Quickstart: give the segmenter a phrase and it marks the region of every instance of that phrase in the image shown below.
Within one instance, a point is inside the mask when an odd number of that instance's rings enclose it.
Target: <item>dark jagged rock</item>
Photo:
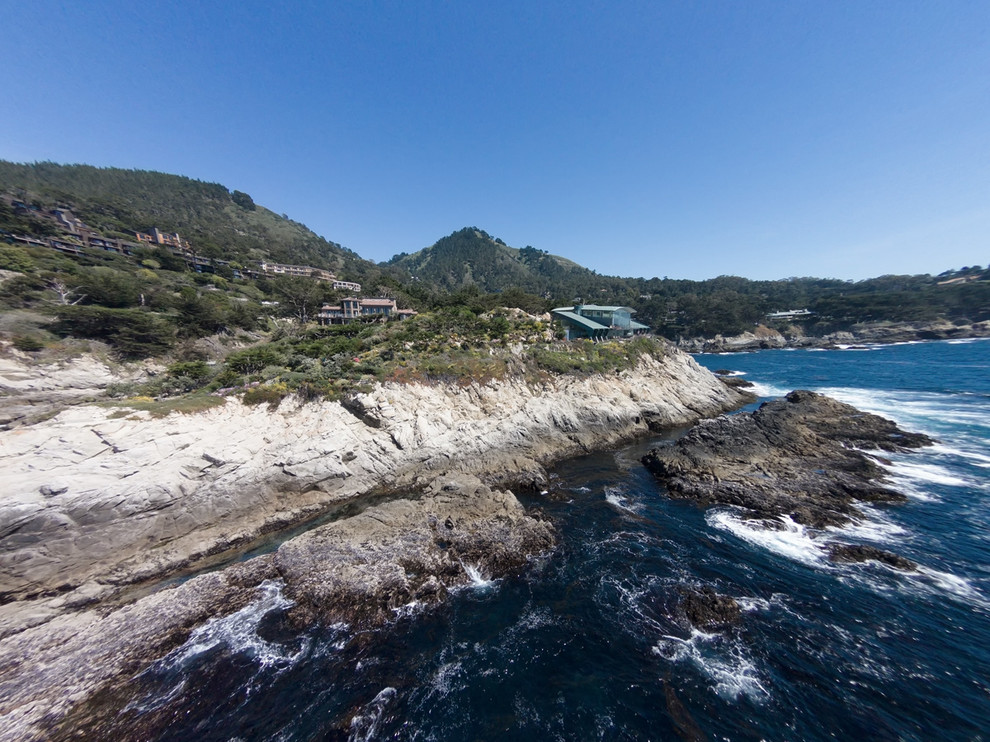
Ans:
[[[725,376],[727,377],[719,377],[723,384],[735,389],[747,389],[753,387],[754,384],[740,377]]]
[[[710,587],[695,589],[681,587],[679,591],[681,595],[679,607],[691,624],[701,630],[724,630],[740,622],[741,615],[741,608],[733,597],[718,594]]]
[[[876,561],[899,570],[908,571],[917,571],[918,567],[917,563],[899,555],[869,545],[832,543],[828,545],[829,559],[835,562],[853,562]]]
[[[875,457],[859,449],[897,451],[929,445],[934,441],[924,435],[902,431],[894,422],[811,391],[793,391],[783,399],[763,404],[755,412],[703,421],[676,442],[650,451],[643,459],[644,465],[665,484],[672,496],[691,499],[705,505],[731,505],[746,508],[752,517],[772,519],[787,515],[800,524],[818,528],[843,525],[857,518],[855,502],[903,502],[904,495],[882,485],[887,475]]]

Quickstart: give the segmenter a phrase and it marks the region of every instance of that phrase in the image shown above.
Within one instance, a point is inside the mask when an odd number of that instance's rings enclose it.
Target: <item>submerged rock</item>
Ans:
[[[719,377],[721,381],[729,387],[737,389],[749,389],[755,386],[753,383],[740,377],[724,376],[726,377]]]
[[[697,589],[683,587],[679,590],[681,597],[679,607],[691,624],[700,630],[724,630],[738,623],[741,617],[741,608],[734,598],[719,594],[709,586]]]
[[[857,518],[855,502],[903,502],[904,495],[882,485],[887,474],[874,456],[859,449],[898,451],[934,443],[928,436],[903,431],[893,422],[813,392],[795,390],[781,400],[765,403],[755,412],[703,421],[674,443],[651,450],[643,459],[644,465],[662,481],[672,496],[695,500],[704,505],[730,505],[745,508],[748,516],[771,519],[786,516],[801,524],[817,528],[843,525]]]
[[[829,559],[835,562],[853,562],[876,561],[902,571],[917,571],[919,565],[911,560],[901,556],[872,546],[859,544],[850,544],[832,543],[828,545]]]

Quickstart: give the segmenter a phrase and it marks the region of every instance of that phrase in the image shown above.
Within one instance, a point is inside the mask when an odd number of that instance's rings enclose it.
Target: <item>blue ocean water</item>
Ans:
[[[256,604],[198,630],[185,645],[134,681],[134,698],[118,718],[119,738],[198,740],[704,740],[990,740],[990,341],[952,341],[839,351],[778,351],[699,357],[701,364],[746,375],[766,398],[797,388],[816,389],[940,439],[935,447],[892,457],[892,483],[910,496],[907,504],[863,508],[863,521],[847,529],[815,533],[790,522],[781,530],[759,530],[728,507],[711,510],[668,498],[638,459],[666,436],[564,462],[554,470],[551,492],[524,501],[555,521],[561,544],[519,578],[490,581],[475,571],[472,584],[439,609],[398,611],[392,624],[369,632],[338,624],[295,635],[283,620],[286,603],[274,582],[263,587]],[[704,634],[684,622],[675,609],[681,587],[709,587],[735,598],[744,609],[741,626],[725,634]],[[917,573],[900,572],[874,563],[839,565],[828,562],[822,545],[829,540],[869,543],[906,556],[922,565]]]

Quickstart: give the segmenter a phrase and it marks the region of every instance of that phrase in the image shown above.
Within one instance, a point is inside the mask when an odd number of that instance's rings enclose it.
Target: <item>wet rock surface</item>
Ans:
[[[816,528],[844,525],[857,518],[856,502],[902,502],[905,496],[883,485],[886,474],[875,456],[862,450],[900,451],[934,443],[928,436],[903,431],[891,421],[810,391],[793,391],[782,400],[766,403],[754,412],[703,421],[675,443],[651,450],[643,459],[644,465],[664,484],[671,495],[709,505],[730,505],[747,509],[749,517],[771,519],[788,516],[799,524]]]
[[[343,520],[319,526],[282,544],[276,551],[190,580],[177,587],[161,590],[124,606],[65,614],[12,636],[0,645],[0,739],[71,739],[80,733],[91,738],[121,738],[115,720],[130,698],[127,684],[138,672],[182,644],[195,628],[210,618],[228,615],[259,599],[259,587],[275,585],[292,604],[288,616],[297,626],[340,622],[367,627],[391,620],[401,608],[440,603],[450,591],[476,580],[501,578],[522,570],[533,556],[551,549],[555,540],[551,524],[531,516],[511,493],[489,489],[474,477],[440,480],[418,498],[387,501]]]
[[[286,583],[285,595],[297,603],[291,612],[298,623],[305,624],[313,620],[334,621],[382,622],[405,605],[439,603],[450,589],[476,580],[503,577],[521,570],[531,557],[547,550],[555,543],[551,525],[528,515],[517,499],[510,493],[490,489],[474,478],[437,482],[421,499],[391,501],[354,517],[313,530],[282,545],[274,557],[275,568]]]
[[[707,587],[698,589],[683,587],[680,590],[680,598],[679,609],[693,626],[704,631],[724,631],[739,623],[741,618],[741,608],[735,599],[729,596],[718,594],[714,589]]]
[[[899,555],[872,546],[860,544],[850,544],[832,543],[828,545],[828,558],[834,562],[855,563],[869,561],[875,561],[900,570],[909,572],[917,571],[919,565],[911,560]]]

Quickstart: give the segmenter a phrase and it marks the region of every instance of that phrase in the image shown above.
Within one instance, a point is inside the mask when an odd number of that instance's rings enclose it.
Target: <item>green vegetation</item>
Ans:
[[[475,227],[460,229],[431,246],[412,255],[400,254],[386,264],[395,270],[400,278],[409,281],[415,280],[440,291],[456,291],[473,285],[483,292],[500,292],[510,287],[526,292],[562,296],[571,293],[575,287],[586,285],[594,277],[594,273],[572,262],[528,246],[520,250],[509,247],[502,241]]]
[[[575,373],[613,373],[633,368],[642,355],[663,356],[663,345],[649,337],[640,337],[631,340],[596,343],[589,340],[581,340],[568,343],[558,343],[553,346],[536,346],[529,348],[528,355],[539,368],[556,374]]]
[[[537,382],[554,375],[607,373],[632,368],[644,353],[659,357],[664,353],[664,342],[648,338],[597,344],[589,342],[565,343],[553,340],[550,325],[522,312],[495,312],[476,314],[464,306],[445,308],[396,323],[305,326],[264,343],[230,353],[223,363],[212,365],[197,360],[172,362],[166,373],[143,385],[120,385],[108,391],[118,398],[160,399],[189,394],[240,395],[246,404],[266,404],[273,409],[291,393],[304,400],[344,398],[350,392],[369,389],[375,381],[470,384],[487,382],[516,374]]]
[[[933,276],[887,276],[860,282],[805,278],[761,282],[726,276],[703,281],[606,277],[533,247],[514,248],[476,228],[461,229],[413,255],[401,254],[379,267],[256,204],[248,194],[218,185],[160,173],[44,163],[21,165],[0,161],[0,271],[8,271],[0,282],[0,334],[18,350],[45,359],[103,342],[120,359],[165,358],[167,372],[140,386],[124,385],[109,390],[114,397],[145,405],[154,414],[182,406],[167,400],[187,399],[190,410],[236,393],[247,403],[276,406],[291,393],[305,400],[341,397],[381,380],[471,384],[517,375],[537,382],[553,375],[621,372],[634,366],[642,354],[662,355],[665,345],[648,337],[619,342],[558,342],[559,330],[541,318],[551,308],[576,302],[631,306],[639,320],[667,338],[736,334],[752,328],[774,310],[808,308],[815,315],[801,323],[806,334],[825,333],[868,321],[920,321],[947,319],[960,323],[990,320],[990,273],[977,266]],[[412,319],[386,324],[371,321],[323,327],[312,322],[321,305],[343,299],[327,281],[291,276],[240,278],[234,271],[261,259],[324,268],[365,286],[365,296],[387,296],[421,313]],[[13,242],[15,236],[68,238],[49,215],[54,208],[67,208],[106,236],[131,238],[132,230],[178,232],[202,255],[228,262],[211,266],[215,273],[193,273],[183,258],[162,246],[140,248],[131,256],[91,250],[72,256],[44,247]]]
[[[0,282],[0,311],[29,310],[50,321],[38,327],[51,339],[70,337],[100,340],[110,345],[123,358],[139,358],[164,354],[184,339],[258,328],[265,314],[259,299],[266,296],[247,281],[226,282],[216,276],[148,268],[141,261],[110,253],[75,256],[66,256],[42,247],[13,247],[20,261],[31,261],[31,272]],[[280,307],[272,307],[271,314],[277,314]]]
[[[525,292],[540,294],[544,308],[572,305],[579,296],[584,303],[631,306],[636,312],[636,319],[667,338],[738,334],[766,321],[766,315],[774,311],[806,308],[815,314],[813,320],[802,324],[808,334],[824,334],[870,321],[922,321],[940,319],[975,322],[990,319],[990,272],[976,265],[934,276],[884,276],[857,282],[834,279],[792,278],[776,281],[754,281],[728,275],[700,282],[665,278],[622,278],[600,275],[564,259],[529,246],[517,250],[473,227],[459,230],[418,253],[398,255],[387,264],[409,283],[412,294],[432,305],[441,304],[444,293]],[[617,265],[615,270],[635,271],[636,265]],[[958,278],[979,280],[949,284],[939,283]]]
[[[22,164],[0,161],[0,189],[40,209],[67,206],[90,227],[106,234],[119,234],[133,238],[132,231],[150,232],[155,226],[165,233],[177,232],[191,243],[200,255],[244,262],[266,259],[278,262],[310,265],[361,277],[350,279],[359,281],[378,272],[373,264],[360,258],[352,252],[315,234],[302,225],[256,206],[248,194],[238,191],[230,192],[225,186],[157,172],[49,163]],[[54,234],[52,223],[31,214],[19,216],[5,203],[0,206],[0,230],[29,234]]]

